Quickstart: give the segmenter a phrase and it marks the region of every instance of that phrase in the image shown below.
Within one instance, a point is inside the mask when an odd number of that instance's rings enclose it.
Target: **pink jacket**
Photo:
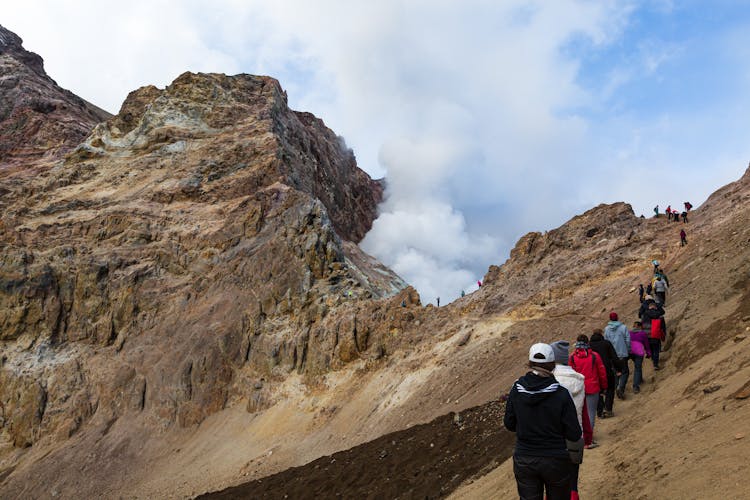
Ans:
[[[643,345],[646,356],[649,357],[651,356],[650,344],[648,338],[648,334],[642,330],[630,331],[631,345],[631,354],[633,351],[633,342],[638,342]]]

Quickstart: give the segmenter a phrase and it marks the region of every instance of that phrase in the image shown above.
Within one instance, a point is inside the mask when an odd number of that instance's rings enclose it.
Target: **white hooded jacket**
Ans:
[[[552,373],[559,384],[568,390],[573,400],[580,425],[583,427],[582,414],[585,396],[584,376],[576,371],[571,367],[566,365],[556,364]]]

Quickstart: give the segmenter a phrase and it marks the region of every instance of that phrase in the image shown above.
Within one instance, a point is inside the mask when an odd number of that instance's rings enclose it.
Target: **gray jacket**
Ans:
[[[619,321],[609,321],[604,331],[604,335],[605,339],[612,343],[619,358],[625,358],[629,356],[630,348],[630,335],[626,326]]]

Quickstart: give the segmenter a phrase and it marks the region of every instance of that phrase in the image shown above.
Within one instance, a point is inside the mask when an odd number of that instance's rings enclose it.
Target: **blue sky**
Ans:
[[[650,214],[653,206],[679,205],[688,199],[698,206],[713,190],[741,176],[750,157],[750,3],[726,1],[542,0],[428,0],[363,2],[278,0],[274,2],[230,0],[202,1],[132,0],[124,10],[120,2],[84,0],[69,2],[29,0],[4,6],[0,23],[21,36],[27,48],[43,55],[48,73],[66,88],[115,113],[129,91],[146,84],[167,85],[184,70],[266,74],[277,77],[288,92],[291,107],[316,113],[354,149],[361,167],[374,177],[387,177],[389,189],[380,217],[362,245],[416,286],[425,302],[453,300],[463,289],[471,292],[490,264],[502,264],[518,237],[529,231],[550,229],[600,202],[629,201],[637,213]]]

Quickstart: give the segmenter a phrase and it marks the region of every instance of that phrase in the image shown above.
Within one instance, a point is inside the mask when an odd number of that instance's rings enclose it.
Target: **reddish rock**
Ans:
[[[25,163],[43,158],[55,159],[74,147],[86,136],[96,123],[106,120],[111,115],[58,86],[44,71],[42,57],[23,49],[20,37],[0,26],[0,176],[3,169],[20,168]]]

